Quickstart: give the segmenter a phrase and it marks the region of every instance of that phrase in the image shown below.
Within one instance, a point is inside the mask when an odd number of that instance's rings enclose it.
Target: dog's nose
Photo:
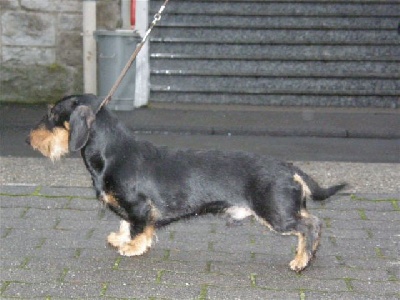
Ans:
[[[30,136],[28,136],[25,140],[26,144],[30,145]]]

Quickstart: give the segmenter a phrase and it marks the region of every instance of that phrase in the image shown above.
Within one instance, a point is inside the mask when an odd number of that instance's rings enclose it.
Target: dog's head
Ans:
[[[59,159],[70,151],[77,151],[84,147],[89,138],[90,129],[95,119],[97,111],[101,103],[101,99],[91,94],[85,94],[83,95],[76,95],[64,97],[53,106],[49,107],[47,113],[42,119],[37,126],[32,129],[26,141],[34,149],[39,151],[45,156],[54,161]]]

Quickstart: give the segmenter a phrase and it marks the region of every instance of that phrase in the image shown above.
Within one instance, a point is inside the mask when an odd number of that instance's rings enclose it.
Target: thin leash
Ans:
[[[137,45],[135,50],[131,56],[127,63],[121,72],[115,83],[110,90],[108,94],[102,102],[96,112],[96,114],[100,111],[102,107],[106,105],[110,102],[113,95],[118,88],[137,56],[140,51],[146,42],[152,30],[155,26],[161,19],[162,14],[169,0],[165,0],[165,1],[158,11],[154,16],[153,20],[148,29],[143,37],[141,42]]]

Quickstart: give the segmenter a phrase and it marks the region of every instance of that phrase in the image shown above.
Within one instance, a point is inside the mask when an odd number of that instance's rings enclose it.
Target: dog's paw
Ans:
[[[124,256],[137,256],[142,255],[147,252],[150,247],[151,247],[152,241],[153,240],[146,238],[148,237],[144,234],[139,234],[135,239],[131,240],[128,242],[119,247],[119,253]]]
[[[311,254],[305,252],[301,255],[296,255],[295,259],[292,260],[289,265],[291,269],[292,270],[296,272],[300,272],[305,269],[308,265],[308,264],[311,259]]]
[[[107,239],[108,243],[114,247],[119,248],[126,243],[127,243],[131,240],[130,233],[130,225],[127,221],[122,220],[120,224],[120,227],[118,232],[112,232],[108,235]]]
[[[116,248],[119,248],[130,241],[130,237],[124,234],[113,232],[112,232],[108,235],[107,239],[108,243],[112,246]]]

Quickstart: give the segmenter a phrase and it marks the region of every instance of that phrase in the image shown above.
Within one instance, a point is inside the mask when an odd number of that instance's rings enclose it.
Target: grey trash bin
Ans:
[[[137,45],[141,40],[140,36],[135,32],[130,30],[119,30],[113,31],[99,30],[94,33],[97,41],[98,81],[98,96],[102,98],[106,97],[115,82],[134,51]],[[136,64],[134,62],[116,91],[108,105],[112,110],[134,110]]]

